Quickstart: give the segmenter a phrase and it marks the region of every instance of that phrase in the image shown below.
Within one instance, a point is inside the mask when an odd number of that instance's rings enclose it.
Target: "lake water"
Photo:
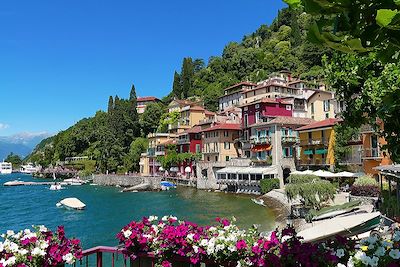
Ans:
[[[43,224],[54,230],[59,225],[65,225],[67,236],[79,238],[82,242],[83,247],[87,248],[99,245],[117,245],[116,234],[122,227],[132,220],[137,220],[145,216],[154,215],[161,216],[170,214],[182,219],[189,220],[201,224],[208,224],[213,223],[216,217],[224,217],[229,218],[233,216],[237,217],[237,224],[242,227],[248,227],[254,224],[260,224],[262,230],[271,230],[274,226],[275,217],[272,211],[267,208],[254,204],[249,196],[236,195],[221,193],[214,193],[183,187],[179,187],[175,190],[160,192],[119,193],[120,188],[85,185],[81,186],[66,186],[66,189],[59,191],[51,191],[48,186],[29,186],[7,187],[1,185],[5,182],[18,179],[22,181],[43,181],[35,179],[28,175],[17,174],[0,175],[0,234],[9,229],[18,230],[35,225]],[[67,197],[77,197],[88,206],[85,211],[74,211],[56,207],[57,201]]]

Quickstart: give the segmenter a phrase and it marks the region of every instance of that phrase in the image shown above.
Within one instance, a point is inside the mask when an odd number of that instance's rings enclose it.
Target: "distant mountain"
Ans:
[[[0,161],[7,157],[11,152],[20,156],[25,157],[30,154],[37,144],[39,144],[43,139],[47,138],[51,135],[45,131],[40,133],[21,133],[10,136],[0,136]]]

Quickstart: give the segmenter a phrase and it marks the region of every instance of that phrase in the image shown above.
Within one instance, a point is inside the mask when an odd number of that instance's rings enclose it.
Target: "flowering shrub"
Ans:
[[[351,187],[351,195],[358,196],[374,197],[378,197],[380,194],[380,190],[378,186],[370,185],[355,185]]]
[[[292,228],[288,228],[281,231],[274,231],[266,236],[261,235],[254,226],[246,231],[240,229],[229,221],[225,219],[216,219],[216,225],[203,227],[190,222],[178,221],[176,217],[170,216],[163,217],[161,221],[153,215],[138,222],[131,222],[118,233],[117,237],[126,249],[126,255],[134,259],[142,252],[152,252],[157,260],[159,265],[164,267],[171,266],[174,255],[188,257],[193,265],[203,261],[211,261],[220,265],[229,266],[335,266],[339,263],[345,263],[351,255],[348,251],[354,250],[353,244],[346,239],[340,239],[324,244],[314,244],[302,243]]]
[[[1,236],[4,241],[0,243],[0,267],[12,266],[23,267],[42,267],[57,266],[64,263],[71,264],[75,263],[76,260],[81,258],[82,251],[79,239],[69,239],[65,237],[64,227],[59,226],[56,232],[54,233],[43,226],[39,226],[37,227],[33,227],[34,230],[26,229],[17,233],[13,231],[9,231]]]

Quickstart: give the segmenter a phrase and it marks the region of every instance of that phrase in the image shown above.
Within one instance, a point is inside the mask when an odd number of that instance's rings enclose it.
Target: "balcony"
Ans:
[[[294,144],[299,142],[299,137],[295,136],[284,135],[281,139],[282,143],[289,143]]]
[[[220,152],[216,149],[211,149],[207,151],[203,151],[202,153],[205,154],[217,154]]]
[[[362,125],[360,128],[360,133],[372,133],[376,131],[374,129],[371,125],[367,124],[366,125]]]
[[[254,145],[266,144],[270,144],[271,142],[271,137],[269,136],[251,136],[250,139],[250,143]]]
[[[382,158],[379,148],[367,148],[362,150],[362,159],[378,159]]]
[[[301,140],[300,143],[301,146],[314,145],[328,145],[328,139],[324,138],[318,138],[316,139],[315,138],[311,139]]]
[[[305,105],[297,105],[295,104],[293,109],[296,111],[305,111]]]
[[[189,144],[190,143],[190,139],[188,138],[182,138],[178,139],[177,143],[178,145]]]
[[[165,155],[165,151],[156,151],[155,154],[155,156],[164,156]]]

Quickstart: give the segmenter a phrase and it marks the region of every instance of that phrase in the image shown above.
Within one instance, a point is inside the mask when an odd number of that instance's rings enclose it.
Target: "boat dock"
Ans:
[[[3,186],[24,186],[41,185],[53,185],[56,183],[54,182],[32,182],[16,181],[11,181],[4,183]]]

